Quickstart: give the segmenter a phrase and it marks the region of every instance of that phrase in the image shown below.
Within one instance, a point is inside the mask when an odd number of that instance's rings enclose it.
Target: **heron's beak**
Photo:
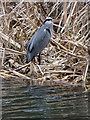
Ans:
[[[61,21],[59,20],[53,19],[52,22],[55,23],[59,23]]]

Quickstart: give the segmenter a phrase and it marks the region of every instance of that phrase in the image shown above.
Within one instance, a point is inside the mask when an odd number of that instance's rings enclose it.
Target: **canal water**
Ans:
[[[74,120],[90,120],[90,94],[89,92],[85,93],[83,88],[82,87],[68,86],[63,86],[63,87],[59,85],[57,86],[52,85],[50,86],[30,85],[29,82],[26,82],[22,80],[16,80],[18,79],[11,80],[7,80],[3,79],[2,82],[2,120],[11,120],[18,119],[16,120],[23,119],[27,120],[30,119],[37,119],[44,120],[42,119],[48,120],[46,119],[57,120]]]

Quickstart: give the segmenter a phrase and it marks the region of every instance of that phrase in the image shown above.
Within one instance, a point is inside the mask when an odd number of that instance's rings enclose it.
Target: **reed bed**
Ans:
[[[89,22],[89,14],[90,10],[89,6],[90,2],[86,1],[86,2],[45,2],[24,2],[24,0],[20,1],[22,2],[2,2],[1,0],[0,7],[0,57],[1,55],[0,61],[1,67],[0,72],[0,76],[4,78],[21,78],[21,77],[25,79],[35,80],[41,84],[46,82],[58,84],[64,84],[80,85],[89,86],[90,74],[90,53]],[[43,23],[43,22],[47,16],[60,21],[61,22],[56,22],[54,25],[53,31],[53,35],[51,41],[47,47],[41,52],[41,65],[39,65],[33,61],[28,64],[26,64],[26,54],[25,45],[27,42],[36,31]],[[38,55],[37,58],[38,60]]]

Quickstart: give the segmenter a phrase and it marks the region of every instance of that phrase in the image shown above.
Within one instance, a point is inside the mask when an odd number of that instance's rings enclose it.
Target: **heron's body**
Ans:
[[[27,51],[27,64],[29,62],[39,53],[47,46],[50,40],[52,35],[53,25],[52,21],[46,21],[37,31],[31,38],[28,42],[25,47],[26,47]]]

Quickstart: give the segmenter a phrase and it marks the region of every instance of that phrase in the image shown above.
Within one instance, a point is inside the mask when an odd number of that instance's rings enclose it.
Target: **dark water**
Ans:
[[[43,119],[48,120],[46,119],[50,118],[53,120],[57,119],[64,120],[62,119],[70,120],[74,120],[72,119],[78,120],[82,119],[83,120],[90,120],[90,113],[89,115],[90,108],[89,104],[90,100],[90,93],[83,93],[83,88],[79,87],[70,87],[52,86],[31,86],[28,84],[27,84],[21,80],[4,80],[3,78],[2,83],[2,104],[3,116],[2,120],[6,119],[10,120],[16,118],[19,120],[19,118],[26,118],[26,120],[28,120],[28,118],[35,118],[39,119],[39,118],[43,120]]]

